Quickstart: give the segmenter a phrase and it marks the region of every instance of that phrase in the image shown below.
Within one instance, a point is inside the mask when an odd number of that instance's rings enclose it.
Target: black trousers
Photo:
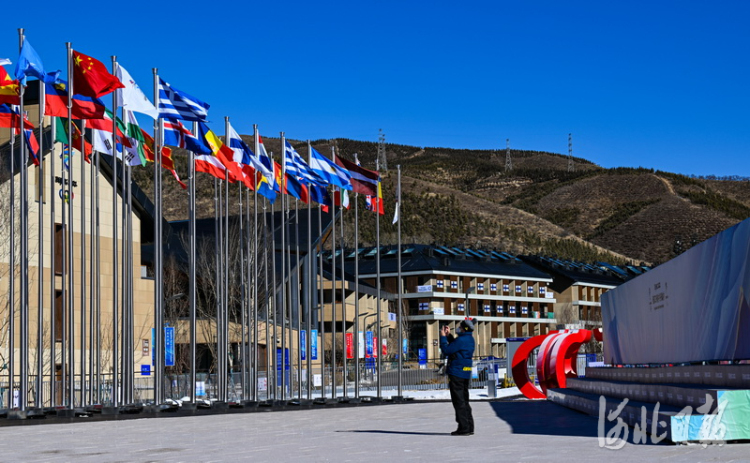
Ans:
[[[452,403],[455,411],[455,419],[458,424],[458,432],[474,432],[474,423],[469,400],[469,391],[470,379],[466,378],[460,378],[455,376],[449,375],[449,386]]]

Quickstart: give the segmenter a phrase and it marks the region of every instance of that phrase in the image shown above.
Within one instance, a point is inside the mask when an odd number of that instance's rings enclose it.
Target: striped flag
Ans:
[[[289,143],[285,141],[285,157],[284,155],[285,170],[286,174],[300,180],[305,183],[326,186],[327,182],[318,176]]]
[[[335,163],[347,170],[351,175],[351,183],[353,188],[353,192],[373,196],[378,196],[379,172],[368,170],[350,161],[341,158],[337,155],[335,155]]]
[[[194,153],[207,155],[212,153],[211,149],[208,145],[204,143],[182,124],[181,121],[172,119],[165,119],[163,123],[164,145],[174,146],[180,148],[186,149]]]
[[[310,162],[310,166],[312,170],[329,184],[333,185],[346,190],[352,190],[351,180],[351,176],[347,170],[339,166],[315,150],[315,149],[311,147]]]
[[[159,78],[158,91],[159,95],[158,108],[160,118],[181,119],[181,120],[205,122],[209,105],[188,94],[173,87],[161,78]]]

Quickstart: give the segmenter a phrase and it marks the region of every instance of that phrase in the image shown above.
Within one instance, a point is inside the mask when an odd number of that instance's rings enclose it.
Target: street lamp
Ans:
[[[469,305],[469,294],[473,292],[475,290],[475,286],[471,286],[466,290],[465,295],[465,313],[470,316]]]

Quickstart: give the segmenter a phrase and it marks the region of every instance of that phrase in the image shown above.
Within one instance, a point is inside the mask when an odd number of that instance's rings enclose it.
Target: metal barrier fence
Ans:
[[[311,372],[312,382],[308,390],[308,371],[291,367],[282,374],[271,372],[271,378],[267,378],[265,369],[258,372],[257,400],[284,399],[304,399],[365,396],[376,396],[378,387],[378,376],[371,364],[363,362],[359,369],[359,380],[355,376],[355,366],[349,363],[345,374],[342,367],[313,368]],[[444,390],[448,388],[448,378],[445,372],[445,360],[433,359],[420,364],[416,362],[405,362],[401,374],[401,383],[403,391],[421,391]],[[512,377],[505,359],[475,359],[471,388],[483,388],[488,386],[488,380],[494,379],[496,385],[503,385],[505,376]],[[164,398],[182,401],[190,396],[190,375],[167,374],[164,378]],[[82,400],[87,404],[97,403],[107,405],[112,403],[113,389],[111,377],[102,377],[98,387],[89,392],[90,385],[86,384],[86,395]],[[399,388],[398,362],[381,362],[381,371],[379,381],[381,392],[391,395]],[[215,400],[219,397],[217,376],[213,374],[199,373],[196,378],[196,394],[198,399]],[[244,387],[242,373],[234,372],[229,377],[227,401],[251,400],[252,386]],[[152,376],[134,378],[133,403],[151,403],[154,397],[154,381]],[[9,386],[7,382],[0,382],[0,408],[6,407],[8,402]],[[43,407],[50,404],[51,387],[49,381],[43,381],[42,386]],[[579,375],[584,375],[587,363],[594,358],[580,354],[577,365]],[[81,402],[81,381],[75,380],[74,406],[79,406]],[[37,389],[35,378],[31,376],[29,380],[30,401],[35,401]],[[55,386],[57,397],[63,397],[62,391],[67,390],[67,386],[58,381]],[[529,376],[536,377],[535,361],[529,361]],[[14,385],[17,391],[20,387],[17,381]],[[334,392],[334,377],[336,388]]]

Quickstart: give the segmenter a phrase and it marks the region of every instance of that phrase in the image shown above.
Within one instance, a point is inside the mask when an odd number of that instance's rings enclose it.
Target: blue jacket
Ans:
[[[446,371],[448,375],[455,376],[461,378],[471,378],[472,370],[472,359],[475,349],[475,341],[472,336],[472,332],[462,332],[454,339],[450,343],[445,336],[440,336],[440,347],[444,355],[448,356],[448,366]]]

